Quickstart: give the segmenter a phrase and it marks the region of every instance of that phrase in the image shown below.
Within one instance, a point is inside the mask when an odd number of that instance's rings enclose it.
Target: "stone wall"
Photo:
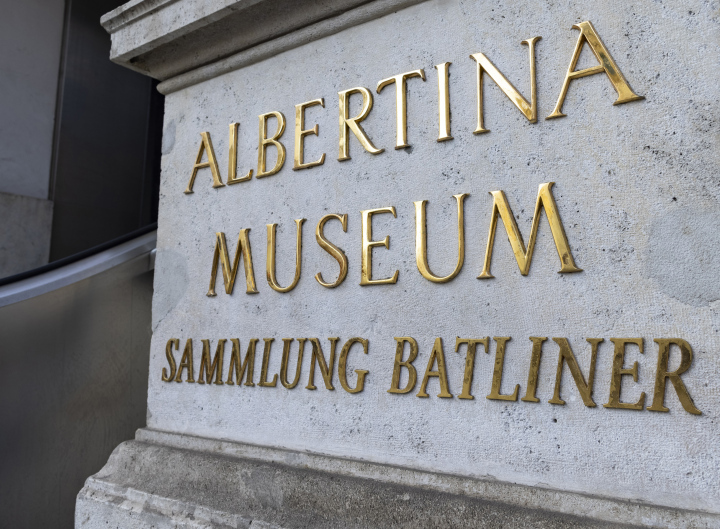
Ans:
[[[382,12],[378,1],[165,80],[165,133],[148,402],[148,431],[208,440],[188,460],[222,451],[212,440],[415,470],[426,474],[529,487],[531,500],[497,498],[493,500],[618,523],[684,525],[673,513],[693,511],[705,527],[717,524],[720,454],[714,447],[718,409],[718,316],[714,284],[719,162],[713,111],[718,108],[718,73],[706,64],[718,51],[718,22],[713,2],[688,5],[569,2],[547,4],[432,0]],[[210,132],[222,181],[228,180],[229,123],[239,122],[237,175],[258,170],[258,116],[275,110],[285,115],[287,160],[279,173],[233,185],[214,186],[210,168],[200,168],[191,194],[185,194],[203,132]],[[502,223],[498,221],[490,279],[481,279],[496,192],[502,191],[527,244],[541,184],[549,184],[570,247],[561,263],[546,212],[542,213],[529,272],[522,275]],[[531,81],[526,39],[536,38],[538,121],[528,120],[485,74],[484,123],[489,132],[477,135],[477,69],[469,54],[483,53],[529,101]],[[367,86],[375,101],[362,126],[381,153],[371,154],[350,134],[350,160],[338,161],[338,91]],[[560,119],[547,120],[557,102],[580,33],[572,25],[590,21],[616,63],[603,59],[607,70],[571,81]],[[429,268],[439,277],[451,273],[457,261],[457,194],[469,194],[464,203],[465,252],[463,269],[448,283],[428,282],[416,263],[416,201],[427,200]],[[247,294],[243,264],[231,295],[213,264],[218,232],[225,232],[231,260],[242,229],[249,229],[257,294]],[[373,241],[390,240],[372,252],[373,278],[399,277],[394,284],[361,286],[362,211],[393,206],[397,212],[373,217]],[[314,277],[336,278],[338,264],[313,239],[317,223],[328,213],[347,214],[347,231],[337,219],[327,223],[326,236],[348,256],[348,276],[337,288],[323,288]],[[301,274],[296,286],[284,294],[272,289],[263,272],[268,256],[265,225],[276,224],[276,282],[285,287],[294,281],[296,219],[304,219]],[[319,124],[319,135],[305,135],[305,162],[325,157],[323,165],[293,172],[295,105],[319,98],[325,103],[306,110],[306,128]],[[662,366],[663,339],[672,339],[668,373],[678,368],[685,341],[694,352],[689,367],[678,370],[690,400],[668,378],[664,396],[668,412],[657,412],[656,374]],[[396,85],[377,91],[378,81],[418,69],[426,76],[407,79],[407,147],[396,149]],[[233,338],[243,355],[252,339],[258,339],[252,386],[228,384]],[[438,142],[438,64],[450,62],[451,141]],[[368,371],[363,391],[351,394],[341,385],[337,354],[353,336],[368,340],[368,355],[357,345],[349,356],[347,372],[354,387],[357,369]],[[198,383],[205,339],[209,359],[224,338],[221,384]],[[418,342],[415,385],[395,360],[398,337],[411,337]],[[334,374],[324,383],[318,366],[312,382],[312,337],[329,360],[334,336],[338,338]],[[290,344],[290,379],[295,373],[300,338],[306,338],[298,385],[271,382],[282,371],[283,339]],[[487,338],[488,347],[477,346],[472,384],[465,392],[467,352],[456,340]],[[97,482],[116,484],[115,461],[81,495],[80,512],[90,512]],[[639,98],[619,104],[609,73],[621,72]],[[613,507],[574,506],[567,494],[609,499]],[[586,44],[575,69],[593,68],[598,63]],[[394,369],[409,393],[390,392]],[[153,493],[129,474],[122,486]],[[193,346],[192,373],[178,368],[189,358],[188,340]],[[540,499],[548,490],[559,494],[558,507]],[[349,116],[360,113],[360,96],[351,98]],[[304,526],[279,514],[272,523]],[[207,477],[199,469],[190,482],[199,487]],[[200,43],[203,30],[196,27],[186,38]],[[568,350],[575,354],[578,370],[567,368]],[[217,296],[205,295],[215,272]],[[594,366],[594,388],[581,393]],[[170,443],[156,438],[140,452]],[[269,167],[275,162],[276,147],[268,148]],[[637,379],[620,371],[636,365]],[[446,373],[438,372],[441,345]],[[426,399],[420,383],[429,375]],[[637,505],[633,515],[619,506]],[[639,402],[635,410],[617,404]]]

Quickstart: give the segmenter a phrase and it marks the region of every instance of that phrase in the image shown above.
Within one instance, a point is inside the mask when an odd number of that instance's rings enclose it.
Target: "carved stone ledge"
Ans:
[[[200,527],[205,526],[242,528],[347,527],[525,527],[570,528],[616,526],[717,527],[720,516],[489,480],[473,479],[328,456],[142,429],[135,440],[120,445],[100,472],[88,480],[78,497],[76,521],[78,527],[99,527],[109,521],[124,527]]]
[[[312,41],[424,0],[383,0],[372,2],[365,0],[209,0],[202,2],[190,0],[133,0],[102,17],[101,24],[112,35],[111,61],[163,81],[173,80],[164,84],[160,91],[167,93],[258,61],[301,44]],[[201,73],[192,73],[200,67],[204,67]],[[173,78],[185,74],[177,81]]]

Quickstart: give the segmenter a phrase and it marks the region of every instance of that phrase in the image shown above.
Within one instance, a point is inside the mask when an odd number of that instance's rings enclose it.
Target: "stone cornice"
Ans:
[[[162,81],[159,91],[167,93],[198,83],[300,45],[310,42],[425,0],[335,0],[328,2],[309,0],[132,0],[102,17],[101,24],[112,35],[111,61]]]
[[[100,21],[102,26],[110,33],[113,33],[124,26],[137,20],[178,0],[132,0],[102,16]]]

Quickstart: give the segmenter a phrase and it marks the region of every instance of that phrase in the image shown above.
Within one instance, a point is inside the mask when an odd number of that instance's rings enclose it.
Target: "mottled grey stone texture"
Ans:
[[[0,193],[0,256],[0,278],[26,271],[47,264],[49,257],[52,221],[53,203],[48,200],[4,193]]]
[[[149,0],[140,2],[130,2],[103,16],[101,21],[112,37],[111,59],[119,64],[161,80],[174,78],[187,72],[191,78],[196,76],[195,70],[203,66],[223,65],[225,58],[247,49],[256,63],[258,52],[264,58],[325,35],[335,33],[356,23],[345,19],[359,16],[370,20],[377,9],[383,14],[424,0],[384,0],[369,2],[365,0],[206,0],[202,2],[191,0]],[[268,48],[275,53],[262,52]]]
[[[717,129],[720,71],[708,62],[720,54],[718,2],[555,2],[432,0],[367,19],[362,17],[383,2],[373,2],[340,16],[358,23],[317,35],[306,28],[165,81],[167,96],[147,427],[176,434],[290,450],[462,478],[468,483],[491,482],[529,487],[534,508],[614,522],[682,527],[689,511],[714,527],[720,514],[720,449],[716,441],[720,416],[720,313],[717,301],[720,150]],[[502,387],[506,395],[518,384],[525,395],[533,336],[567,338],[586,377],[591,357],[586,338],[605,338],[598,351],[593,407],[586,407],[566,367],[562,384],[563,406],[549,404],[555,388],[558,345],[549,338],[544,344],[537,389],[538,403],[488,400],[496,348],[477,352],[472,400],[459,400],[466,354],[453,352],[456,337],[509,336]],[[274,338],[268,373],[279,373],[283,338],[318,337],[328,357],[330,337],[369,339],[369,354],[351,353],[348,370],[369,369],[364,392],[349,395],[334,376],[335,391],[328,391],[315,374],[317,390],[306,389],[311,358],[307,346],[297,387],[258,387],[263,338]],[[658,353],[654,338],[684,338],[694,347],[694,364],[682,377],[702,416],[686,413],[670,384],[665,393],[669,413],[607,409],[612,369],[612,338],[643,337],[644,354],[629,346],[625,366],[638,362],[639,380],[623,377],[622,400],[635,403],[643,391],[651,404]],[[489,191],[504,190],[527,242],[539,183],[550,182],[575,260],[584,272],[563,275],[544,215],[529,275],[521,276],[501,224],[495,242],[491,280],[480,280],[492,204]],[[202,131],[210,131],[223,178],[227,177],[228,123],[239,121],[238,175],[257,168],[257,116],[276,109],[289,119],[282,141],[289,151],[285,167],[275,176],[214,189],[207,169],[199,173],[193,195],[184,194]],[[251,337],[260,339],[253,387],[164,382],[165,347],[171,337],[181,340],[178,363],[187,338],[195,340],[195,370],[200,366],[201,341],[239,338],[243,354]],[[563,110],[568,117],[548,121],[579,35],[571,25],[590,19],[634,90],[646,99],[613,107],[617,95],[605,74],[573,80]],[[482,52],[529,98],[528,50],[519,41],[537,36],[538,123],[530,124],[487,77],[484,97],[486,134],[472,135],[476,122],[476,68],[468,54]],[[405,395],[388,394],[397,336],[412,336],[420,342],[416,366],[421,378],[436,337],[443,338],[451,399],[440,399],[437,380],[430,381],[427,400],[415,397],[420,387]],[[241,270],[232,295],[225,294],[218,274],[217,297],[207,297],[216,231],[226,232],[231,254],[242,228],[249,228],[259,294],[246,295]],[[373,110],[362,125],[383,153],[373,157],[352,136],[349,161],[338,162],[338,91],[363,85],[375,93]],[[457,252],[455,194],[470,193],[465,205],[466,255],[462,272],[448,284],[424,280],[416,268],[414,201],[428,199],[429,265],[440,276],[454,269]],[[400,276],[396,285],[360,287],[360,210],[395,206],[398,216],[378,215],[373,223],[374,239],[390,236],[390,248],[373,251],[374,277]],[[291,470],[277,470],[278,480],[247,481],[243,487],[281,487],[283,501],[257,510],[197,500],[205,507],[283,525],[299,480]],[[296,288],[285,295],[271,290],[265,280],[266,224],[277,223],[277,276],[282,286],[293,279],[295,219],[304,218],[302,276]],[[325,234],[349,256],[348,279],[336,289],[323,289],[312,276],[336,277],[337,265],[315,242],[312,232],[326,213],[348,213],[347,233],[333,220]],[[374,91],[379,80],[418,68],[424,68],[428,81],[408,80],[408,149],[395,150],[395,90]],[[307,110],[306,127],[319,124],[319,136],[306,137],[305,160],[327,155],[323,166],[292,172],[294,105],[322,97],[326,105]],[[437,64],[449,60],[453,141],[437,143]],[[475,498],[431,499],[494,523],[488,501],[503,503],[489,487]],[[187,494],[158,487],[156,495],[192,504],[195,489],[222,490],[225,477],[198,469]],[[151,457],[146,464],[170,482],[184,474],[182,465]],[[321,523],[338,523],[329,499],[306,506]],[[630,510],[571,502],[568,495],[606,499]],[[349,519],[348,524],[389,526],[401,519]],[[557,506],[536,500],[546,490],[558,492]],[[203,468],[208,445],[187,460]],[[586,48],[577,68],[597,64]],[[347,493],[353,480],[327,477]],[[530,506],[523,496],[509,496],[517,509]],[[81,509],[92,510],[91,482]],[[643,509],[666,512],[666,518],[645,517]],[[679,351],[672,349],[670,368],[678,366]],[[100,480],[118,484],[114,469]],[[228,473],[248,467],[228,461]],[[297,341],[292,344],[291,371],[295,368]],[[139,489],[153,496],[155,488],[137,483]],[[309,518],[294,518],[296,526],[310,525]],[[357,97],[351,103],[351,116],[359,111]],[[230,345],[222,368],[227,378]],[[322,470],[340,476],[341,468]]]
[[[80,495],[76,515],[76,528],[110,527],[147,527],[150,523],[156,527],[237,527],[257,529],[312,527],[318,529],[378,527],[394,528],[409,527],[452,527],[456,528],[501,527],[510,529],[527,527],[552,528],[610,527],[608,523],[571,516],[482,501],[464,496],[416,487],[391,485],[374,480],[354,478],[273,463],[239,459],[228,460],[214,455],[129,441],[118,448],[103,471],[90,480]]]

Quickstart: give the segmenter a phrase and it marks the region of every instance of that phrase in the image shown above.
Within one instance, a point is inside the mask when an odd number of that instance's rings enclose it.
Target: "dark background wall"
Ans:
[[[58,91],[54,153],[50,187],[50,198],[54,203],[50,257],[53,261],[92,247],[154,222],[157,218],[163,98],[155,89],[156,81],[109,62],[110,38],[99,22],[101,16],[122,4],[122,0],[67,0],[63,51]]]

